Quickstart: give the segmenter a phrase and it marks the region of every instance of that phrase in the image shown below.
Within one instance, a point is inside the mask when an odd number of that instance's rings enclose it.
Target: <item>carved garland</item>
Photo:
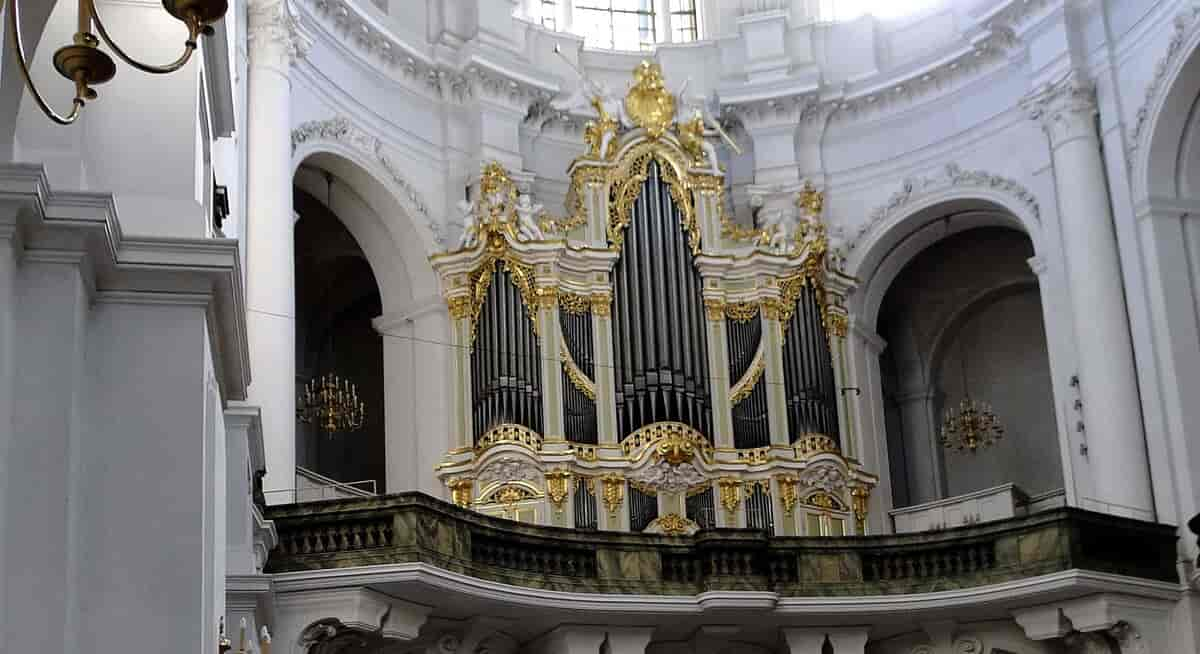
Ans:
[[[765,348],[763,339],[761,339],[753,360],[747,371],[732,387],[730,391],[730,402],[734,407],[751,394],[765,372]]]
[[[596,397],[596,391],[594,382],[579,368],[565,343],[560,344],[560,353],[563,369],[568,379],[574,387],[586,396],[590,400],[595,401]]]

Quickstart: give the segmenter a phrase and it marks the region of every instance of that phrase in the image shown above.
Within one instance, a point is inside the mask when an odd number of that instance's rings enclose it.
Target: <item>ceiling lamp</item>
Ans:
[[[77,29],[72,43],[59,48],[54,54],[53,61],[58,72],[75,85],[75,95],[70,112],[64,116],[53,110],[35,87],[29,69],[20,33],[19,0],[7,0],[8,27],[21,74],[34,100],[45,115],[55,122],[64,125],[75,123],[84,105],[98,96],[92,86],[108,82],[116,75],[116,67],[112,58],[98,48],[100,41],[90,30],[93,24],[102,39],[120,59],[136,69],[153,74],[165,74],[175,72],[187,64],[197,47],[197,39],[202,34],[210,36],[213,32],[212,24],[222,19],[227,10],[229,0],[162,0],[163,7],[170,15],[184,23],[188,29],[188,37],[184,45],[184,52],[175,62],[162,66],[147,65],[134,59],[125,53],[110,37],[97,12],[94,0],[78,0]],[[0,9],[4,8],[5,0],[0,0]]]
[[[363,427],[365,415],[365,404],[358,398],[356,386],[347,380],[339,378],[336,374],[327,374],[306,384],[303,391],[297,400],[297,417],[301,423],[314,424],[321,430],[331,435],[335,433],[355,431]]]
[[[1005,430],[989,404],[985,402],[979,402],[971,398],[968,386],[966,350],[961,344],[965,337],[959,341],[959,356],[961,368],[963,396],[957,408],[948,407],[944,413],[940,436],[940,440],[943,446],[951,450],[975,452],[979,448],[992,446],[1002,438]]]

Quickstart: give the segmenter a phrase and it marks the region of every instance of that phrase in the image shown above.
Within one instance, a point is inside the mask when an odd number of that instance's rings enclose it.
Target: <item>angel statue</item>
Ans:
[[[767,239],[766,247],[771,252],[777,254],[786,254],[792,249],[798,225],[795,212],[787,208],[777,206],[763,206],[761,198],[756,203],[752,198],[752,206],[757,204],[756,219]]]
[[[458,247],[461,249],[471,248],[475,246],[477,241],[477,230],[475,212],[475,202],[464,199],[457,202],[457,207],[462,217],[463,230],[460,239]]]
[[[710,175],[721,175],[716,148],[706,137],[714,137],[718,135],[716,131],[709,129],[701,113],[697,110],[691,118],[680,123],[678,131],[681,144],[691,157],[694,165],[704,168]]]
[[[544,235],[537,223],[536,217],[542,212],[543,205],[533,203],[530,194],[520,194],[515,210],[518,218],[518,237],[524,241],[540,241],[545,239]]]
[[[588,122],[585,127],[585,138],[588,142],[590,155],[596,157],[607,157],[610,145],[621,127],[628,129],[633,127],[632,121],[626,112],[622,96],[618,94],[605,83],[591,79],[563,54],[559,46],[555,45],[554,52],[564,59],[580,80],[573,93],[564,99],[551,101],[551,105],[556,111],[571,113],[586,113],[589,107],[596,113],[599,119]]]

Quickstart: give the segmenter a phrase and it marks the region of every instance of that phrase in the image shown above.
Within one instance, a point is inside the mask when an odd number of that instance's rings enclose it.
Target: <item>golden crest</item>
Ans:
[[[666,89],[660,66],[647,60],[643,60],[634,71],[635,83],[630,89],[625,99],[626,111],[635,124],[645,129],[650,138],[656,139],[662,136],[674,120],[676,105],[674,96]]]

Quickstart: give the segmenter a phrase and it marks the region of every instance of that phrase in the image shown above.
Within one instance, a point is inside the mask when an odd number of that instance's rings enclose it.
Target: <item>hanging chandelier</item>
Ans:
[[[8,28],[21,75],[35,102],[44,114],[58,124],[67,125],[75,122],[87,102],[96,99],[97,93],[92,87],[109,81],[116,75],[116,66],[112,58],[98,48],[101,38],[117,57],[138,70],[153,74],[165,74],[175,72],[187,64],[196,49],[198,36],[213,34],[212,24],[222,19],[228,8],[228,0],[162,0],[164,11],[187,25],[188,33],[183,53],[175,62],[162,66],[150,65],[137,61],[124,52],[109,35],[96,10],[95,0],[78,0],[77,29],[72,43],[59,48],[53,56],[54,66],[62,76],[74,84],[75,94],[70,112],[62,116],[50,106],[34,85],[29,69],[20,32],[19,0],[0,0],[0,9],[8,8]],[[99,38],[90,31],[94,24]]]
[[[975,452],[978,448],[991,446],[1003,437],[1004,428],[987,402],[978,402],[968,397],[964,397],[956,409],[952,407],[947,408],[944,414],[940,439],[944,447],[953,450]]]
[[[312,380],[304,386],[304,390],[297,400],[297,416],[299,421],[306,424],[315,424],[320,430],[330,434],[355,431],[363,427],[365,415],[365,404],[358,398],[356,386],[348,380],[340,378],[335,374],[328,374]]]

